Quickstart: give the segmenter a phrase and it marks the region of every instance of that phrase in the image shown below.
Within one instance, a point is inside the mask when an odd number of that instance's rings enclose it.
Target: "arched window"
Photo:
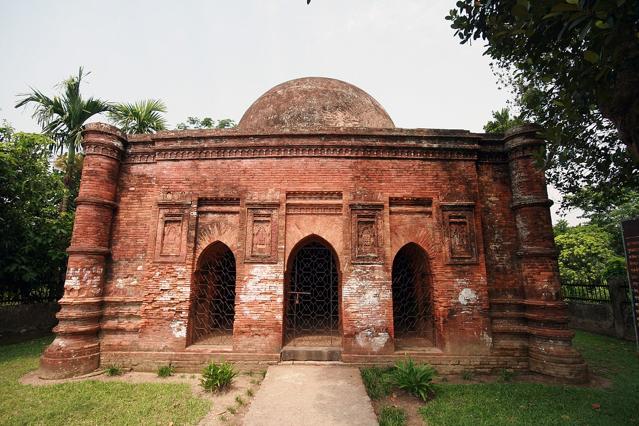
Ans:
[[[432,298],[432,289],[428,264],[428,259],[423,249],[414,243],[409,243],[400,249],[393,262],[392,274],[393,319],[395,338],[395,347],[400,348],[419,346],[434,346],[434,328]]]
[[[193,295],[190,316],[190,343],[212,344],[219,345],[228,345],[232,343],[232,338],[235,309],[235,299],[236,269],[235,258],[231,250],[222,243],[218,242],[206,248],[200,256],[197,269],[194,275]]]

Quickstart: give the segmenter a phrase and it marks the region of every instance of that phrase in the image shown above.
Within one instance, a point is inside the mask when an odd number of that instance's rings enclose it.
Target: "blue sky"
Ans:
[[[17,94],[27,92],[31,86],[52,94],[55,84],[76,72],[81,65],[90,72],[83,93],[112,101],[132,101],[148,98],[160,98],[168,105],[168,121],[173,125],[190,116],[239,119],[254,100],[271,87],[286,80],[306,76],[324,76],[348,81],[368,92],[383,105],[398,127],[457,128],[480,132],[493,111],[506,105],[507,94],[498,90],[481,42],[471,46],[459,44],[444,17],[455,0],[347,0],[314,0],[307,6],[305,0],[165,1],[75,1],[0,0],[0,116],[21,130],[34,131],[38,129],[28,110],[14,110]]]

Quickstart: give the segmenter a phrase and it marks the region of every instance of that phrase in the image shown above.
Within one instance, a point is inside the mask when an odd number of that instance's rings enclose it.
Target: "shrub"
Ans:
[[[416,364],[410,359],[403,361],[398,361],[395,365],[392,376],[394,385],[403,390],[426,401],[428,397],[434,393],[432,380],[436,372],[429,364]]]
[[[376,400],[385,397],[391,393],[392,382],[390,375],[391,370],[388,368],[382,368],[374,366],[372,367],[365,367],[360,370],[363,382],[365,386],[367,393],[371,399]]]
[[[499,373],[499,378],[501,382],[508,382],[512,381],[515,375],[515,372],[511,370],[506,369],[502,369]]]
[[[391,406],[385,406],[381,409],[378,420],[380,426],[401,426],[405,425],[407,420],[407,416],[404,410],[400,408]]]
[[[108,376],[119,376],[123,374],[123,369],[120,367],[116,365],[110,365],[105,367],[105,374]]]
[[[174,367],[169,364],[169,365],[159,367],[157,371],[158,378],[159,377],[168,377],[173,375],[175,370]]]
[[[226,388],[231,384],[233,380],[238,374],[230,363],[224,362],[219,363],[211,363],[204,368],[200,382],[204,390],[212,392],[215,391],[219,391]]]
[[[463,370],[461,374],[462,379],[465,380],[469,381],[473,379],[474,375],[472,371],[470,370]]]

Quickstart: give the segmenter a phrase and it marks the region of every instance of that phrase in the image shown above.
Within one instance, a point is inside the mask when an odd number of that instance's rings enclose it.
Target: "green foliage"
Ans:
[[[237,124],[234,120],[226,118],[226,119],[215,120],[209,117],[205,117],[201,119],[197,117],[188,117],[186,122],[179,123],[175,126],[177,130],[195,129],[216,129],[233,128],[237,126]]]
[[[622,241],[622,235],[620,225],[622,221],[639,217],[639,190],[635,188],[610,188],[598,189],[591,187],[585,187],[569,197],[569,204],[577,207],[584,211],[584,217],[588,219],[590,223],[598,226],[607,231],[612,236],[612,245],[611,247],[618,256],[624,256],[624,251]]]
[[[432,380],[436,372],[430,365],[424,364],[416,364],[410,359],[402,361],[398,361],[395,365],[392,376],[393,384],[399,388],[404,390],[411,394],[420,398],[425,401],[434,393]]]
[[[3,141],[0,144],[0,236],[0,296],[26,301],[43,297],[61,297],[67,256],[65,251],[69,244],[73,220],[73,214],[59,211],[59,206],[63,199],[65,190],[61,174],[50,167],[49,160],[49,146],[52,140],[42,135],[23,133],[14,133],[9,126],[5,126]]]
[[[106,375],[109,376],[119,376],[123,374],[123,370],[120,366],[114,365],[108,365],[104,370]]]
[[[170,365],[161,366],[158,368],[157,373],[158,377],[163,377],[163,378],[172,376],[175,371],[175,369],[172,365],[168,364]]]
[[[514,379],[515,375],[515,373],[513,370],[503,369],[499,371],[499,380],[502,382],[507,383],[505,382],[510,382]]]
[[[485,132],[490,133],[504,133],[508,130],[516,126],[524,124],[524,121],[520,118],[515,116],[511,116],[510,109],[508,108],[502,108],[501,110],[492,112],[493,120],[489,120],[483,128]]]
[[[380,411],[378,421],[380,426],[402,426],[406,424],[407,418],[406,412],[402,409],[398,407],[390,406],[383,406]]]
[[[246,402],[244,400],[240,395],[237,395],[235,398],[237,405],[241,407],[241,406],[245,405]]]
[[[376,400],[389,395],[392,390],[391,368],[382,368],[375,366],[371,367],[364,367],[360,369],[362,379],[367,393],[371,399]]]
[[[607,278],[619,272],[619,262],[623,262],[623,259],[616,255],[611,248],[611,235],[599,226],[595,225],[582,225],[568,228],[562,233],[555,237],[555,241],[560,252],[558,261],[561,279],[564,283],[586,284],[605,283]]]
[[[224,362],[219,363],[211,363],[204,368],[200,382],[204,390],[211,392],[222,390],[230,386],[233,380],[238,374],[238,373],[230,363]]]
[[[133,103],[118,103],[112,106],[108,115],[114,125],[120,128],[124,133],[131,134],[137,134],[152,133],[166,129],[166,121],[163,114],[167,112],[165,104],[160,100],[149,99],[140,101]]]
[[[472,370],[463,370],[461,374],[462,379],[468,381],[472,380],[474,378],[474,374]]]
[[[81,66],[77,76],[73,76],[62,82],[60,86],[62,93],[58,96],[50,97],[35,88],[31,93],[22,95],[20,101],[16,104],[16,108],[33,105],[34,109],[33,117],[42,128],[42,132],[51,139],[51,146],[59,153],[66,152],[69,166],[66,170],[64,181],[67,188],[71,188],[80,177],[74,168],[76,152],[80,151],[81,133],[83,124],[94,115],[110,111],[110,106],[107,102],[91,97],[85,100],[80,93],[80,88],[83,77],[88,75]],[[71,210],[68,201],[70,194],[65,194],[63,201],[62,209],[66,211]]]
[[[446,18],[462,43],[479,39],[487,43],[486,54],[492,58],[493,69],[502,83],[513,91],[522,119],[539,123],[546,129],[545,137],[550,141],[547,164],[549,180],[564,194],[577,193],[582,186],[590,186],[611,192],[639,187],[639,36],[639,8],[636,1],[551,0],[545,1],[499,0],[484,1],[460,0]],[[567,197],[565,206],[571,202]]]

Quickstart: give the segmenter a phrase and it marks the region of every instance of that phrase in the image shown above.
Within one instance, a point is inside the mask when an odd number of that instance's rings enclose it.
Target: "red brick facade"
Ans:
[[[558,272],[544,174],[535,167],[534,153],[544,146],[533,127],[519,127],[504,137],[457,130],[397,129],[381,106],[365,93],[345,83],[326,79],[302,79],[277,86],[255,102],[236,129],[170,131],[149,135],[124,135],[110,125],[88,124],[83,132],[85,159],[60,319],[56,339],[42,357],[41,372],[45,378],[78,375],[113,362],[144,369],[170,362],[183,369],[193,369],[214,358],[241,361],[276,362],[285,343],[288,287],[294,253],[308,241],[317,241],[331,249],[338,273],[338,301],[341,360],[354,363],[385,362],[408,355],[449,371],[472,369],[486,371],[502,368],[527,369],[573,381],[586,380],[586,364],[572,347],[565,306],[559,297]],[[206,248],[221,242],[234,254],[236,275],[232,337],[227,346],[195,345],[191,340],[196,272]],[[393,311],[393,262],[400,249],[412,243],[425,253],[432,330],[427,347],[396,349]]]

